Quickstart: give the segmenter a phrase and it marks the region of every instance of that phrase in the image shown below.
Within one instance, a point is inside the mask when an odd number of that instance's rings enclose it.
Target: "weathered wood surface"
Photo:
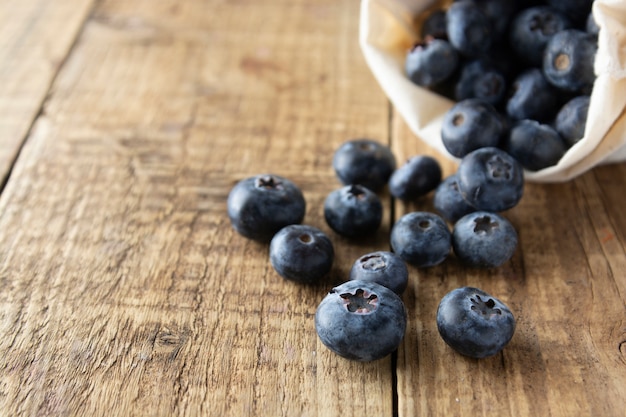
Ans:
[[[312,321],[316,306],[331,285],[343,281],[355,257],[374,249],[387,249],[390,224],[407,210],[431,208],[429,198],[407,207],[385,197],[385,224],[374,238],[356,243],[335,236],[323,222],[322,204],[326,194],[338,186],[331,167],[333,149],[349,137],[368,136],[390,144],[400,161],[415,153],[433,153],[412,136],[377,86],[358,49],[358,1],[297,1],[103,0],[87,15],[87,2],[77,2],[71,15],[84,17],[80,31],[75,19],[60,27],[59,73],[48,72],[28,87],[32,97],[48,97],[41,107],[22,114],[23,127],[10,140],[23,148],[0,199],[0,415],[279,415],[472,416],[491,415],[520,416],[625,415],[626,381],[626,214],[626,165],[601,166],[569,184],[528,185],[522,204],[505,214],[520,232],[520,247],[510,263],[491,271],[468,270],[451,258],[442,265],[428,270],[411,269],[411,283],[404,297],[409,313],[409,329],[398,354],[374,363],[354,363],[334,356],[317,339]],[[329,232],[338,254],[330,277],[320,285],[305,287],[285,282],[270,268],[266,246],[248,241],[232,231],[225,213],[225,199],[234,182],[246,176],[269,171],[289,177],[301,186],[308,204],[305,222]],[[479,362],[453,353],[437,335],[434,316],[439,299],[451,288],[467,284],[478,286],[507,301],[518,316],[518,328],[510,346],[497,356]],[[2,42],[0,55],[21,65],[22,48]],[[2,96],[3,104],[19,97],[18,80]],[[46,2],[51,14],[73,9],[65,2]],[[0,127],[17,120],[11,113],[1,113]],[[36,31],[23,17],[21,32]],[[455,166],[441,159],[447,175]],[[50,37],[35,43],[44,49]]]

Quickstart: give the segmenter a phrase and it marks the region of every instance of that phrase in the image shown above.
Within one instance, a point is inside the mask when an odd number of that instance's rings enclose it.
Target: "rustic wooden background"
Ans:
[[[407,207],[385,196],[385,224],[374,238],[356,243],[336,236],[324,223],[321,206],[326,195],[338,186],[331,166],[332,152],[346,139],[368,136],[390,145],[400,161],[418,152],[438,156],[447,175],[456,167],[415,138],[390,105],[365,64],[357,40],[359,3],[355,0],[24,0],[0,2],[0,311],[0,416],[138,415],[293,416],[626,416],[626,164],[599,167],[568,183],[548,185],[528,184],[522,203],[505,214],[520,232],[520,246],[513,259],[501,268],[486,271],[463,268],[453,257],[440,266],[424,270],[411,268],[410,286],[403,297],[409,312],[408,332],[398,353],[374,363],[354,363],[335,356],[318,341],[312,320],[317,304],[331,286],[344,280],[353,261],[364,252],[388,248],[388,234],[393,221],[408,210],[432,210],[430,197]],[[267,246],[248,241],[232,231],[225,212],[226,195],[236,181],[264,171],[289,177],[303,189],[308,205],[305,222],[327,230],[336,247],[336,262],[326,282],[308,287],[286,282],[270,268]],[[507,302],[519,318],[517,332],[505,351],[483,361],[457,355],[438,337],[434,317],[439,299],[449,290],[465,284],[480,287]]]

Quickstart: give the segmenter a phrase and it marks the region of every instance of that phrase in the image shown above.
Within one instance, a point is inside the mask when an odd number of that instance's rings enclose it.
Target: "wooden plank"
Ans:
[[[288,415],[392,415],[393,409],[391,358],[364,365],[341,359],[323,347],[314,332],[313,315],[318,303],[332,284],[345,280],[351,263],[365,251],[387,247],[387,225],[374,238],[355,245],[331,233],[322,218],[322,205],[326,194],[339,186],[331,167],[332,152],[344,140],[361,135],[387,141],[388,104],[363,61],[357,42],[357,1],[232,2],[189,0],[139,1],[113,0],[100,2],[69,59],[61,70],[0,202],[0,370],[0,409],[10,415]],[[286,282],[270,268],[267,246],[247,241],[232,231],[225,212],[226,195],[237,180],[267,170],[289,177],[301,186],[308,203],[306,222],[330,232],[338,257],[330,277],[319,285],[307,287]],[[390,223],[388,203],[385,225]]]
[[[49,90],[51,82],[61,66],[85,20],[94,0],[62,0],[56,1],[36,0],[0,1],[0,83],[1,87],[0,96],[0,181],[6,177],[21,146]]]
[[[599,167],[571,182],[551,185],[527,184],[521,204],[503,214],[515,225],[519,235],[519,247],[512,260],[501,267],[490,270],[478,270],[464,267],[453,255],[442,264],[432,268],[410,270],[420,278],[412,281],[404,297],[411,316],[409,330],[398,356],[398,408],[400,416],[431,415],[462,416],[606,415],[623,416],[626,395],[625,322],[626,289],[623,273],[626,267],[626,223],[623,210],[626,181],[625,164]],[[435,317],[440,299],[450,290],[465,285],[479,287],[507,302],[516,315],[518,323],[515,335],[504,351],[491,358],[476,360],[459,355],[446,345],[438,334]],[[394,152],[402,158],[421,153],[435,155],[442,161],[447,160],[417,140],[398,115],[394,115],[392,142]],[[397,217],[411,210],[433,210],[431,195],[413,204],[396,203]],[[443,165],[445,176],[454,173],[457,165],[446,161]]]

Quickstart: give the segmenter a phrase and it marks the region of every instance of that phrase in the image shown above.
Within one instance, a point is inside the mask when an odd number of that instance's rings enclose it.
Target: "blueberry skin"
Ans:
[[[438,307],[436,318],[438,330],[443,340],[452,348],[459,353],[474,358],[484,358],[494,355],[499,352],[509,343],[515,331],[516,324],[515,319],[510,309],[500,300],[479,289],[471,287],[461,287],[453,290],[443,297]]]
[[[539,68],[532,68],[521,73],[513,82],[511,88],[511,94],[506,104],[506,111],[509,117],[514,120],[533,119],[541,121],[545,121],[551,119],[558,110],[557,92],[547,80],[542,72]]]
[[[433,198],[433,204],[435,208],[445,220],[453,223],[465,215],[476,211],[476,208],[468,204],[462,197],[458,188],[457,176],[454,174],[445,178],[436,189]]]
[[[529,65],[537,67],[541,67],[543,60],[543,52],[548,41],[558,32],[570,28],[571,24],[567,18],[561,13],[550,7],[544,6],[536,6],[521,11],[512,21],[509,35],[509,39],[511,47],[517,56],[524,62]]]
[[[498,214],[481,211],[477,211],[464,216],[455,223],[452,234],[452,245],[455,256],[468,266],[484,268],[492,268],[500,266],[510,259],[515,252],[518,242],[518,235],[512,224],[506,219]]]
[[[507,89],[507,82],[503,74],[497,71],[489,71],[476,78],[473,87],[473,97],[481,100],[493,106],[499,106],[504,100]]]
[[[501,138],[505,133],[506,125],[501,116],[493,106],[479,99],[467,99],[455,104],[444,116],[441,131],[442,143],[450,154],[460,158],[478,148],[498,146]]]
[[[324,204],[324,216],[327,223],[336,233],[348,237],[360,237],[374,234],[380,226],[382,220],[383,210],[382,204],[378,196],[372,191],[361,185],[349,185],[331,192],[327,197]]]
[[[437,265],[443,262],[447,257],[451,250],[451,234],[444,220],[439,216],[433,213],[427,212],[411,212],[401,217],[394,225],[391,232],[390,241],[393,252],[397,254],[400,258],[409,263],[418,267],[429,267]]]
[[[364,255],[355,261],[349,273],[350,280],[357,280],[376,283],[384,286],[390,289],[397,294],[400,295],[404,292],[408,284],[408,277],[409,275],[407,266],[401,258],[392,252],[384,251],[376,251]]]
[[[442,177],[442,171],[440,165],[436,159],[426,155],[419,155],[411,158],[403,165],[393,172],[389,181],[389,190],[392,196],[401,200],[406,201],[414,200],[425,195],[436,188],[440,182]]]
[[[556,116],[555,123],[555,127],[557,131],[561,136],[568,147],[572,146],[580,140],[584,135],[590,101],[590,96],[585,95],[575,97],[563,105]]]
[[[560,0],[546,0],[547,5],[557,10],[567,16],[575,25],[579,26],[585,23],[585,20],[590,12],[591,12],[593,0],[570,0],[566,1]]]
[[[334,259],[334,248],[330,239],[320,230],[310,225],[290,225],[281,229],[272,239],[270,245],[270,261],[272,266],[279,275],[288,280],[306,284],[315,283],[328,274],[331,269]]]
[[[416,43],[407,54],[405,62],[405,70],[407,75],[415,84],[425,87],[433,87],[441,83],[452,75],[458,66],[459,58],[458,53],[450,43],[446,40],[431,38],[427,38],[422,42]]]
[[[230,191],[227,202],[227,210],[233,228],[242,235],[248,238],[265,243],[270,241],[274,234],[284,226],[301,223],[305,215],[306,205],[304,197],[301,191],[292,181],[280,176],[269,174],[261,174],[239,181]]]
[[[505,36],[510,24],[510,22],[516,11],[516,2],[511,0],[507,1],[497,0],[469,0],[473,3],[485,14],[491,23],[493,35],[493,44]]]
[[[500,212],[514,207],[522,199],[524,184],[523,167],[511,156],[501,149],[490,147],[478,149],[468,154],[461,160],[457,172],[457,183],[461,194],[466,202],[479,210],[494,212]]]
[[[557,33],[550,40],[546,46],[543,59],[543,71],[547,80],[554,86],[569,92],[588,94],[591,90],[595,81],[594,62],[598,46],[596,36],[583,31],[574,29],[569,29]]]
[[[590,34],[596,37],[597,38],[599,34],[600,28],[595,19],[592,12],[591,11],[588,15],[585,25],[585,31]]]
[[[449,41],[461,54],[471,57],[477,57],[483,55],[488,51],[492,44],[493,38],[492,33],[493,31],[490,19],[480,9],[476,4],[470,1],[460,1],[452,4],[447,11],[446,18],[447,32]]]
[[[360,184],[375,192],[380,191],[387,183],[392,173],[396,167],[396,160],[390,148],[376,141],[369,139],[355,139],[343,143],[336,151],[333,157],[333,167],[337,176],[341,183],[345,185]]]
[[[566,151],[566,145],[556,130],[549,125],[540,123],[534,120],[522,120],[515,124],[512,128],[508,137],[504,142],[503,146],[504,150],[514,158],[525,168],[530,171],[537,171],[554,165],[559,161]]]
[[[317,333],[322,343],[333,352],[347,359],[365,362],[377,360],[383,358],[397,350],[405,335],[407,320],[407,314],[405,306],[399,296],[391,290],[374,282],[352,280],[333,288],[323,299],[316,310],[315,319],[315,325]]]
[[[436,9],[427,16],[423,23],[420,31],[422,40],[428,37],[447,40],[446,17],[446,11],[443,9]]]

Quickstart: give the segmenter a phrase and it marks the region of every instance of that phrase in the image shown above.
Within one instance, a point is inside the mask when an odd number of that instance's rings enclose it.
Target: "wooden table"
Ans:
[[[349,362],[329,352],[315,336],[313,317],[318,303],[332,285],[344,281],[355,258],[369,251],[389,248],[388,234],[393,221],[408,210],[433,210],[430,196],[412,205],[393,203],[386,192],[384,225],[375,237],[357,243],[335,235],[323,221],[322,205],[326,195],[339,186],[331,165],[332,153],[346,139],[369,136],[391,146],[399,161],[420,152],[440,159],[446,176],[457,167],[413,136],[378,87],[357,45],[359,1],[137,0],[19,0],[0,3],[0,176],[4,178],[0,204],[0,413],[4,416],[120,416],[124,415],[307,416],[626,416],[626,164],[599,167],[570,182],[550,185],[528,184],[521,204],[504,214],[519,231],[520,245],[511,262],[492,270],[466,269],[453,256],[437,268],[410,269],[410,285],[403,297],[409,313],[408,332],[398,353],[374,363]],[[306,222],[330,233],[337,256],[330,277],[316,286],[302,286],[282,280],[269,265],[267,246],[246,240],[232,230],[226,214],[226,197],[236,181],[264,171],[289,177],[301,187],[307,200]],[[478,286],[507,302],[518,317],[518,328],[508,348],[493,357],[478,361],[457,355],[438,336],[434,318],[438,302],[447,291],[462,285]]]

